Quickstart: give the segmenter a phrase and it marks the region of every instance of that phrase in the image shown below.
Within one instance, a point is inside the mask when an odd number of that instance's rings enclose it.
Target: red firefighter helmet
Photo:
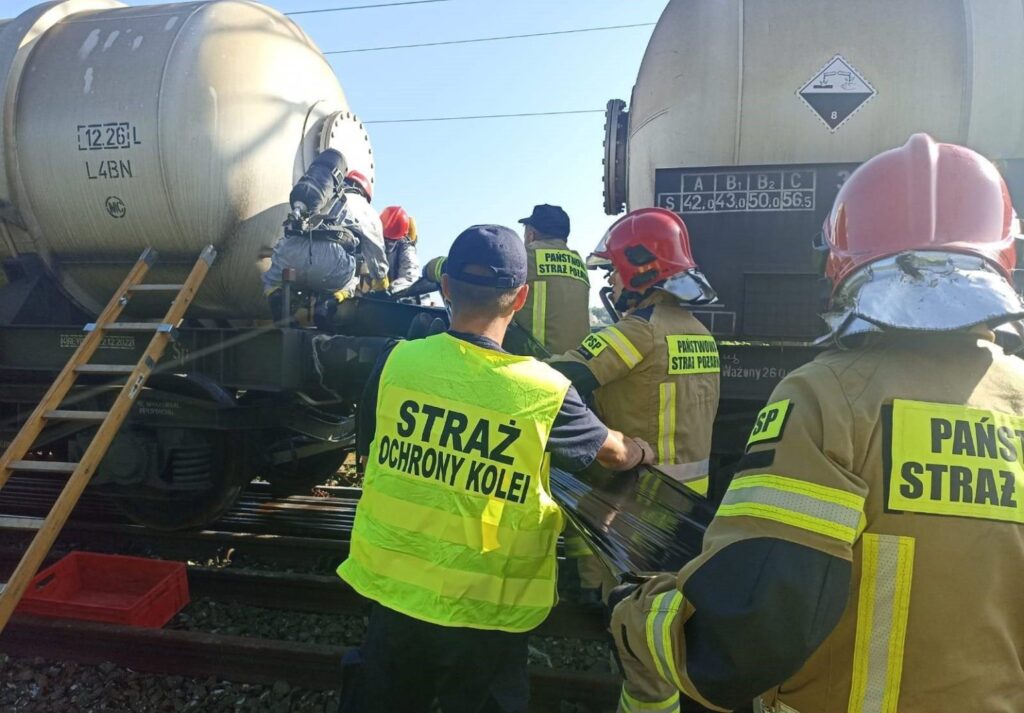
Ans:
[[[671,211],[660,208],[646,208],[630,212],[611,226],[587,261],[588,267],[611,267],[617,272],[624,286],[624,292],[617,303],[620,308],[633,304],[653,287],[670,293],[683,302],[691,304],[706,304],[716,300],[716,295],[693,259],[687,227],[681,217]]]
[[[881,258],[907,251],[941,251],[976,255],[987,260],[1009,280],[1015,264],[1015,216],[1008,190],[999,172],[991,162],[974,151],[958,145],[936,142],[926,134],[915,134],[901,147],[881,153],[858,168],[841,188],[824,228],[829,255],[825,272],[836,288],[858,269]]]
[[[629,213],[612,225],[593,253],[589,262],[592,266],[610,262],[612,267],[617,271],[626,289],[637,292],[641,292],[675,275],[697,267],[691,252],[688,231],[684,222],[677,214],[662,208],[644,208]]]
[[[380,217],[383,228],[384,238],[390,240],[399,240],[408,236],[410,232],[411,222],[410,216],[404,209],[399,206],[388,206],[381,212]]]
[[[901,147],[883,152],[857,168],[840,190],[822,231],[829,253],[825,272],[833,285],[831,313],[824,315],[836,340],[851,334],[891,329],[952,331],[983,323],[997,325],[1024,317],[1024,306],[1012,285],[1018,224],[1006,185],[995,166],[981,155],[962,146],[936,142],[925,134],[915,134]]]
[[[350,170],[345,177],[346,183],[361,190],[368,201],[372,201],[373,191],[372,183],[368,177],[363,173],[357,170]]]

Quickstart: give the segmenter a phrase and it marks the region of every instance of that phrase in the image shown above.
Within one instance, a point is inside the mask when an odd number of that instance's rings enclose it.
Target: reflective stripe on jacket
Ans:
[[[547,439],[570,384],[563,376],[534,359],[484,349],[444,334],[395,346],[381,373],[375,437],[370,447],[362,498],[358,505],[349,558],[338,568],[339,575],[361,594],[401,613],[440,625],[521,632],[531,630],[545,619],[556,600],[556,542],[562,527],[562,514],[549,493]],[[427,365],[445,365],[425,380],[422,370]]]

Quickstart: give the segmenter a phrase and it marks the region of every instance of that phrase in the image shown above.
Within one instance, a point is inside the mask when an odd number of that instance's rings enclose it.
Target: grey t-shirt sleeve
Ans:
[[[592,464],[608,436],[608,429],[586,405],[575,388],[570,386],[560,410],[555,419],[548,441],[547,448],[554,466],[572,472],[583,470]]]

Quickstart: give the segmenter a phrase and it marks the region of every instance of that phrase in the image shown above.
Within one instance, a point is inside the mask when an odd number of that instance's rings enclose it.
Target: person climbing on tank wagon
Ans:
[[[321,153],[291,191],[289,198],[291,211],[284,225],[284,233],[273,249],[270,267],[263,276],[264,289],[274,322],[285,323],[291,316],[283,314],[282,272],[289,267],[295,271],[294,286],[318,295],[315,318],[319,327],[327,327],[338,302],[353,295],[359,283],[360,260],[375,288],[387,289],[387,263],[380,219],[369,203],[372,193],[372,184],[363,173],[348,170],[344,156],[332,148]]]
[[[362,649],[363,666],[359,692],[342,710],[425,712],[437,698],[444,713],[471,711],[526,713],[528,704],[527,635],[546,618],[556,600],[556,545],[563,517],[548,488],[549,463],[576,472],[597,461],[611,470],[627,470],[653,458],[651,448],[603,425],[562,375],[536,359],[508,354],[500,346],[509,323],[528,297],[526,249],[514,230],[484,224],[464,230],[452,244],[441,278],[441,290],[452,311],[449,332],[398,344],[382,355],[366,386],[359,413],[357,452],[368,457],[362,496],[358,504],[349,555],[337,572],[358,592],[375,603]]]
[[[655,446],[657,469],[703,494],[707,491],[712,428],[719,402],[719,361],[716,341],[688,308],[713,302],[716,296],[692,257],[686,225],[678,215],[662,208],[648,208],[630,212],[612,226],[588,260],[589,267],[607,267],[616,307],[624,314],[616,324],[586,336],[578,347],[552,358],[549,365],[567,376],[584,397],[593,394],[597,412],[612,427],[636,435]]]
[[[419,279],[420,271],[415,242],[416,238],[415,221],[401,206],[388,206],[380,214],[389,268],[388,273],[391,291],[397,293],[408,288]]]
[[[530,292],[526,305],[516,316],[516,322],[528,331],[552,354],[559,354],[579,344],[590,331],[589,310],[589,281],[586,265],[578,253],[568,248],[567,241],[570,230],[570,218],[560,206],[543,204],[535,206],[531,215],[518,221],[524,225],[524,240],[528,255],[528,281]]]
[[[705,537],[703,553],[677,573],[658,576],[620,601],[610,624],[626,679],[619,711],[675,711],[680,692],[715,710],[733,710],[757,699],[757,711],[945,713],[1024,710],[1024,674],[1019,661],[1024,642],[1024,537],[1024,361],[1005,352],[1000,342],[1020,348],[1024,305],[1011,282],[1020,236],[1007,188],[994,164],[971,150],[916,134],[904,146],[881,153],[858,168],[843,185],[825,222],[826,273],[833,286],[828,323],[833,347],[783,379],[755,422],[744,458]]]

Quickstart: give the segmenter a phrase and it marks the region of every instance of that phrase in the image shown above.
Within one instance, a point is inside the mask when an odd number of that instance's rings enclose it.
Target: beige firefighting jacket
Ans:
[[[584,365],[601,385],[594,393],[597,413],[609,427],[646,441],[655,449],[659,470],[706,493],[712,430],[718,405],[720,369],[717,345],[705,327],[671,295],[657,290],[614,325],[586,337],[579,348],[555,357],[551,362],[570,361]]]
[[[622,654],[628,677],[620,710],[674,710],[677,688],[711,708],[688,673],[702,663],[687,660],[684,624],[701,610],[683,596],[687,583],[725,553],[764,537],[791,542],[852,564],[845,611],[794,675],[760,698],[761,710],[790,713],[1007,713],[1024,711],[1024,373],[1024,360],[1007,355],[988,339],[965,333],[926,335],[880,336],[870,345],[850,351],[829,351],[787,377],[778,387],[751,434],[748,458],[768,465],[738,472],[706,536],[702,555],[677,574],[652,581],[616,609],[611,626]],[[797,626],[773,620],[772,610],[757,614],[766,625],[748,628],[774,632],[769,642],[760,641],[758,654],[767,662]],[[817,592],[790,571],[789,592],[813,605]]]
[[[527,246],[529,296],[523,309],[516,313],[515,320],[545,346],[549,353],[557,354],[576,347],[590,331],[589,310],[589,280],[587,267],[577,252],[569,250],[564,240],[535,240]]]

